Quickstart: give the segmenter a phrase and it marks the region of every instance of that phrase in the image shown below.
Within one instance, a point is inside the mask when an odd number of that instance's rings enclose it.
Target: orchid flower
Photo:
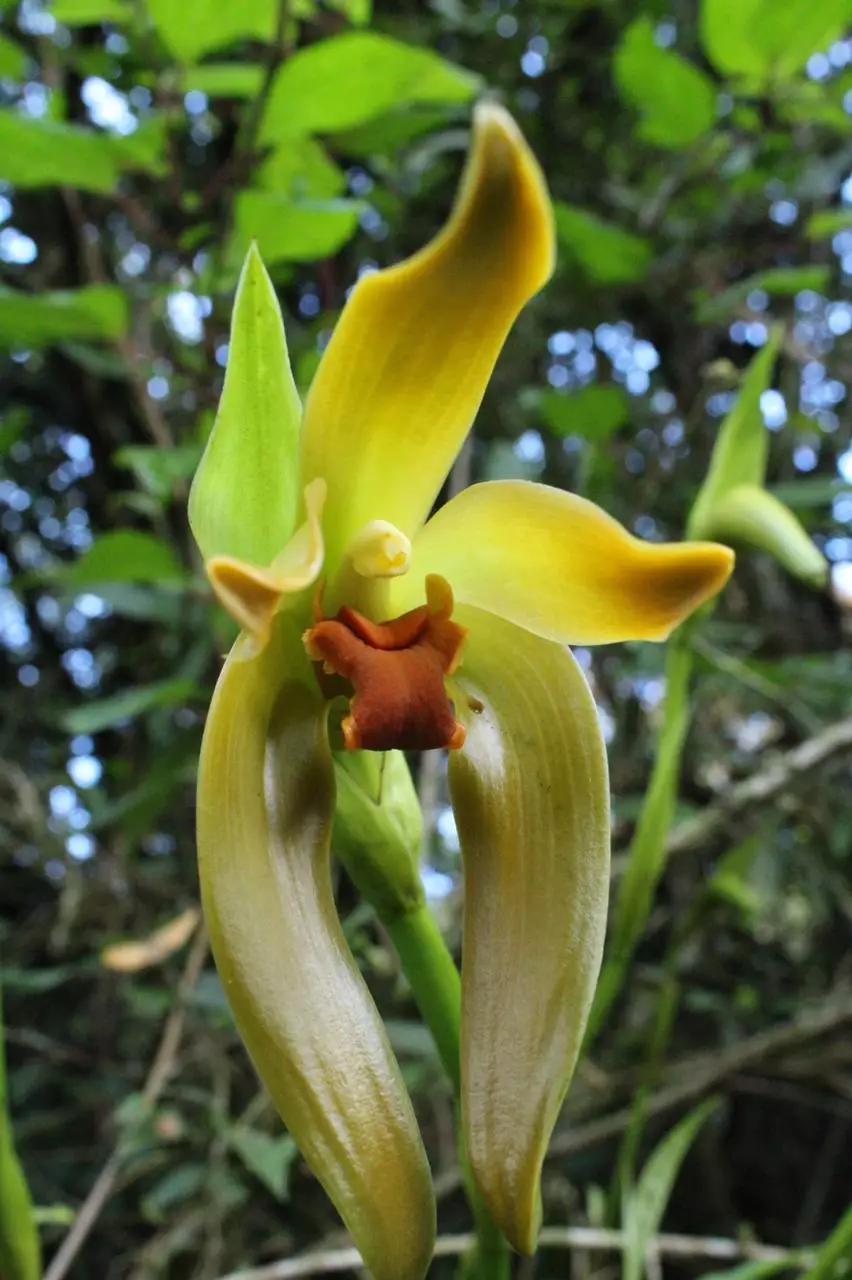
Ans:
[[[543,176],[511,117],[496,104],[476,108],[471,152],[451,218],[435,240],[405,263],[362,277],[352,291],[300,411],[274,292],[255,249],[250,250],[239,285],[220,412],[190,495],[190,521],[217,596],[242,629],[218,681],[205,730],[198,789],[198,844],[203,905],[217,965],[246,1048],[285,1123],[343,1217],[373,1275],[389,1280],[421,1277],[431,1256],[435,1210],[428,1167],[411,1106],[378,1013],[353,960],[333,906],[329,847],[335,804],[332,746],[350,753],[448,748],[450,788],[465,862],[460,1108],[470,1168],[494,1218],[516,1249],[533,1251],[538,1225],[541,1163],[577,1057],[601,959],[609,884],[609,797],[605,751],[594,700],[569,646],[664,638],[691,612],[721,589],[733,566],[732,552],[714,543],[641,543],[588,500],[550,487],[515,481],[474,484],[428,517],[477,410],[504,340],[521,307],[547,282],[555,262],[553,216]]]

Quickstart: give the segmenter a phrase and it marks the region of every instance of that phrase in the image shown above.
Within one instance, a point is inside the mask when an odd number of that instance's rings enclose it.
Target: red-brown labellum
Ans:
[[[462,747],[466,730],[456,719],[443,680],[459,666],[466,629],[451,620],[452,594],[445,583],[432,579],[429,603],[391,620],[376,624],[349,607],[342,607],[333,619],[324,618],[317,604],[317,621],[303,636],[309,657],[322,664],[323,672],[343,677],[353,688],[349,714],[342,722],[345,748],[383,751],[392,749],[419,750]]]

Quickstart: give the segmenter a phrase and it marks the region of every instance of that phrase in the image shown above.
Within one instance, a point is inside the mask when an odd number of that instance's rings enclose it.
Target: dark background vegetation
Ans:
[[[761,402],[771,439],[770,485],[790,502],[833,564],[832,590],[814,593],[757,553],[747,553],[703,637],[678,819],[714,812],[737,781],[766,771],[806,740],[835,734],[818,764],[686,839],[671,859],[625,989],[575,1081],[543,1176],[546,1225],[620,1225],[615,1183],[620,1147],[641,1081],[651,1092],[639,1162],[684,1111],[715,1090],[722,1102],[696,1141],[665,1212],[664,1229],[798,1246],[823,1240],[852,1201],[852,1069],[849,937],[852,924],[852,790],[849,770],[850,656],[844,610],[852,593],[852,471],[846,389],[852,372],[852,6],[827,0],[716,0],[456,0],[314,3],[151,0],[0,0],[0,895],[10,1112],[50,1255],[105,1164],[112,1190],[70,1274],[76,1280],[204,1279],[343,1239],[337,1219],[263,1098],[237,1038],[214,970],[197,939],[133,973],[110,967],[109,943],[142,939],[195,904],[194,771],[204,716],[225,638],[185,524],[187,487],[221,389],[234,277],[248,237],[256,234],[280,296],[301,386],[362,264],[389,264],[424,243],[446,216],[466,145],[471,95],[492,91],[518,116],[559,202],[559,273],[514,330],[482,407],[469,460],[472,478],[519,475],[584,492],[645,537],[679,537],[740,372],[778,319],[787,329],[774,387]],[[437,1178],[441,1233],[470,1225],[457,1177],[450,1092],[377,923],[342,882],[339,897],[349,936],[405,1065]],[[588,655],[607,730],[613,781],[617,878],[652,760],[662,692],[662,649],[630,644]],[[449,938],[457,937],[459,854],[439,771],[425,875]],[[364,27],[450,60],[445,68],[356,45],[333,54],[294,91],[282,77],[302,49]],[[615,1275],[618,1255],[545,1250],[520,1276]],[[671,1032],[656,1057],[651,1033],[662,992],[673,996]],[[724,1265],[701,1258],[662,1261],[666,1275],[699,1276]],[[748,9],[771,53],[753,55],[736,24]],[[671,942],[699,897],[703,906],[681,944]]]

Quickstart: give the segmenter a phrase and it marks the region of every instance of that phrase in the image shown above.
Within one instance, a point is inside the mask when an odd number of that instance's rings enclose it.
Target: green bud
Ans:
[[[422,816],[418,798],[404,754],[399,751],[380,752],[334,752],[334,765],[337,794],[332,846],[362,895],[376,910],[382,922],[389,923],[420,906],[425,899],[419,872],[419,853],[422,830]]]
[[[686,534],[691,539],[707,539],[713,537],[709,530],[714,526],[715,508],[733,488],[743,485],[764,486],[768,448],[768,437],[760,406],[760,398],[769,385],[783,334],[781,328],[775,328],[763,348],[757,353],[744,373],[737,398],[721,425],[714,447],[707,475],[691,511]]]
[[[710,511],[705,536],[733,544],[747,545],[768,552],[793,576],[813,587],[820,588],[826,584],[829,570],[827,562],[793,512],[770,492],[753,485],[741,485],[728,492]]]

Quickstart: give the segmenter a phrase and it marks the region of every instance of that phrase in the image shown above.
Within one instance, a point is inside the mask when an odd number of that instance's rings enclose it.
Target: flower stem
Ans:
[[[461,993],[459,973],[434,918],[426,905],[422,904],[409,912],[383,922],[395,947],[419,1009],[434,1039],[440,1057],[458,1100],[460,1083],[460,1027]],[[463,1137],[459,1137],[459,1154],[463,1181],[474,1219],[476,1247],[463,1261],[460,1273],[464,1280],[510,1280],[510,1255],[507,1243],[495,1225],[472,1178],[465,1153]]]
[[[395,948],[419,1009],[433,1037],[443,1066],[452,1084],[454,1095],[458,1097],[460,1085],[459,1064],[459,1039],[461,996],[459,973],[432,914],[424,903],[404,915],[384,923]]]

